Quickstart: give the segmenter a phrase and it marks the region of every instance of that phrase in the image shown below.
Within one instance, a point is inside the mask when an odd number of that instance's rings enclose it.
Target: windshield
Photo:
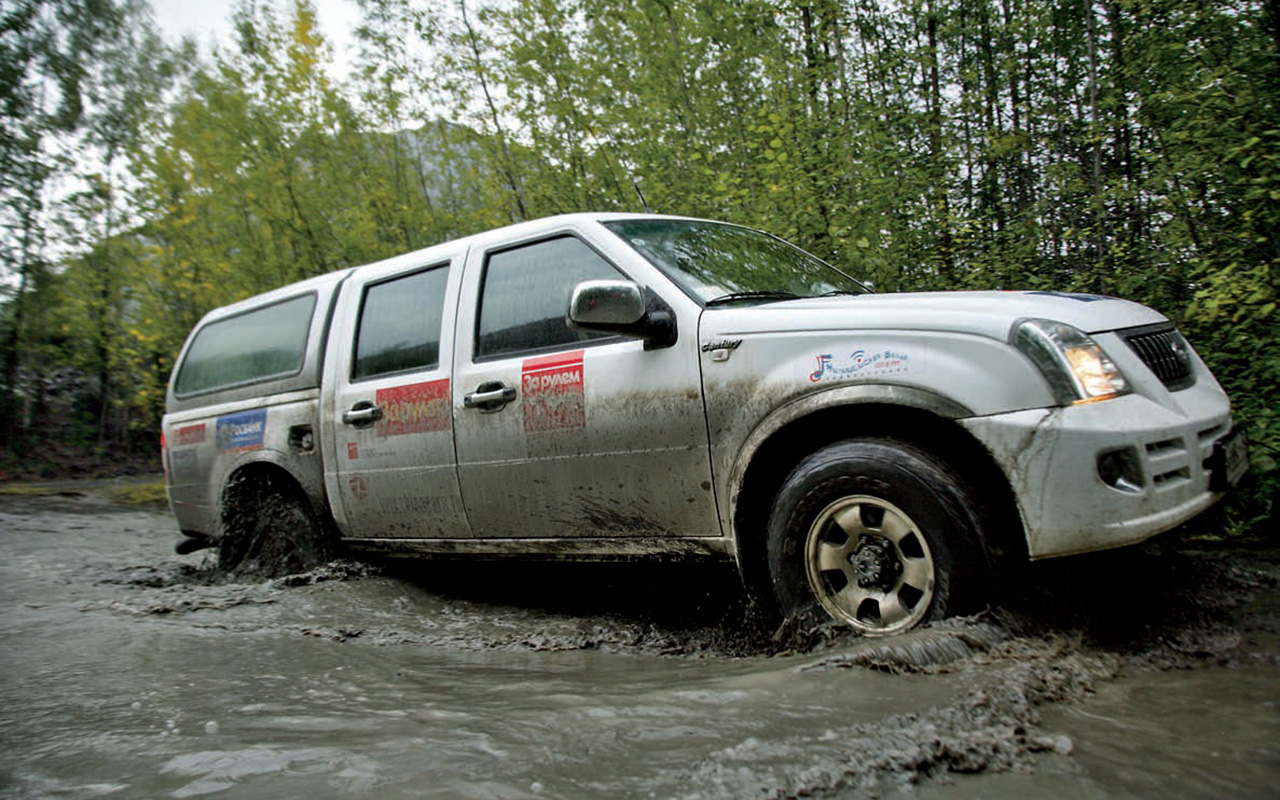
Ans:
[[[851,277],[806,252],[775,237],[755,230],[727,224],[687,220],[639,219],[603,223],[679,284],[687,293],[708,305],[757,303],[834,294],[862,294],[870,290]]]

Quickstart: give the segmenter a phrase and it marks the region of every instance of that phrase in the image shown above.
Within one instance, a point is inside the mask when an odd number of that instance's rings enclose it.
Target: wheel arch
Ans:
[[[910,387],[858,385],[806,396],[775,411],[748,437],[730,479],[730,520],[740,572],[748,589],[769,585],[765,550],[769,515],[776,495],[789,474],[808,455],[828,445],[860,436],[908,442],[948,463],[982,506],[989,554],[996,566],[1027,560],[1027,544],[1021,518],[1009,481],[987,449],[955,420],[973,415],[965,406],[935,393]]]
[[[218,521],[224,525],[229,511],[239,502],[242,493],[258,490],[265,487],[276,493],[287,492],[304,499],[317,519],[325,526],[333,524],[324,501],[322,488],[290,468],[286,459],[280,457],[272,451],[257,451],[257,457],[240,462],[231,468],[223,481],[218,504]]]

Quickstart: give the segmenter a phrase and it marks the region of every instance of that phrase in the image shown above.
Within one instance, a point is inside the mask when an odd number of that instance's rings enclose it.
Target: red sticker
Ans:
[[[353,498],[360,502],[364,502],[368,496],[368,489],[366,479],[361,475],[355,474],[350,476],[349,481],[349,485]]]
[[[384,413],[375,430],[378,437],[385,437],[444,430],[451,428],[451,421],[448,378],[434,381],[383,389],[376,392],[376,402]]]
[[[524,360],[522,372],[522,400],[524,427],[525,432],[534,432],[585,427],[585,407],[583,350],[557,355]]]
[[[349,460],[358,460],[359,456],[358,446],[358,442],[348,442],[347,447],[347,453]]]
[[[206,425],[203,423],[181,427],[176,431],[174,445],[177,446],[185,446],[203,443],[206,438]]]

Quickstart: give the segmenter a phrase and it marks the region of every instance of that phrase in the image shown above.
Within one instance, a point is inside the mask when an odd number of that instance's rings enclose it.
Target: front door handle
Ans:
[[[464,408],[477,408],[483,413],[494,413],[501,410],[509,403],[517,398],[517,390],[513,387],[505,384],[500,381],[488,381],[481,384],[472,392],[464,395]]]
[[[370,401],[359,401],[342,414],[342,423],[359,428],[368,428],[383,418],[383,409]]]

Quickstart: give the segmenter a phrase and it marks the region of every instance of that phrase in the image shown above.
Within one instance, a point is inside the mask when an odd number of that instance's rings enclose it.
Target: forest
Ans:
[[[1227,511],[1236,530],[1268,518],[1280,490],[1280,5],[1254,0],[357,0],[362,20],[349,67],[341,70],[308,2],[244,1],[233,15],[234,37],[209,52],[161,37],[145,0],[9,0],[0,14],[0,477],[48,477],[138,462],[158,468],[158,429],[170,367],[192,325],[209,309],[296,280],[524,219],[582,210],[644,210],[728,220],[776,233],[869,280],[878,290],[1047,289],[1115,295],[1152,305],[1176,321],[1228,390],[1251,442],[1252,475]]]

